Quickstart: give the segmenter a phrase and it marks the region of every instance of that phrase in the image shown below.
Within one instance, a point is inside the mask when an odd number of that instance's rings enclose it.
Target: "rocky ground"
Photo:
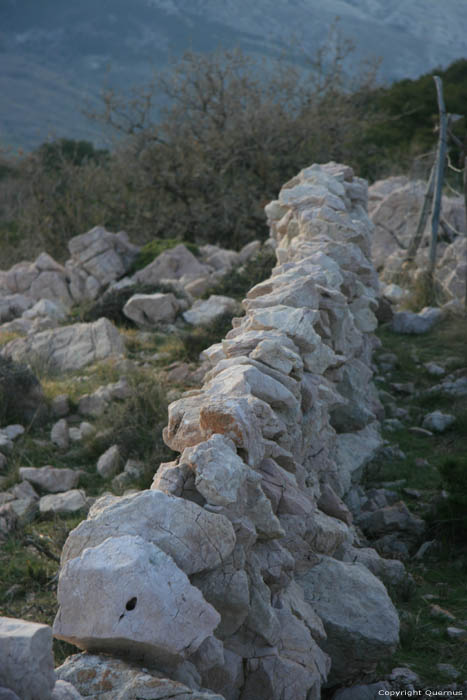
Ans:
[[[240,257],[231,251],[205,250],[194,262],[184,251],[155,261],[133,273],[132,281],[114,284],[111,295],[102,292],[125,272],[137,254],[127,243],[115,255],[112,274],[103,263],[90,265],[77,241],[67,272],[44,258],[0,277],[10,293],[0,297],[0,311],[5,322],[0,330],[0,387],[2,391],[0,445],[0,615],[51,624],[57,610],[56,593],[60,555],[69,531],[82,521],[98,496],[148,488],[158,465],[174,456],[161,440],[169,403],[184,391],[199,387],[209,366],[201,351],[223,338],[233,315],[241,312],[237,304],[251,286],[268,276],[273,262],[267,248],[260,252],[257,242]],[[467,693],[467,664],[464,651],[467,638],[466,589],[467,553],[464,542],[467,525],[461,509],[467,504],[467,490],[458,474],[466,468],[467,398],[467,322],[460,317],[434,311],[417,314],[400,313],[380,326],[377,333],[381,344],[374,358],[379,398],[384,406],[383,427],[384,445],[346,499],[359,535],[359,557],[368,557],[367,568],[379,566],[368,548],[373,548],[393,563],[381,573],[399,612],[402,624],[400,649],[374,675],[360,679],[359,687],[326,691],[337,700],[377,697],[378,691],[435,688]],[[77,649],[64,642],[53,642],[57,665]],[[161,266],[183,273],[154,292],[155,280],[165,279]],[[158,318],[148,316],[155,304],[144,305],[159,294]],[[44,290],[54,288],[55,301],[41,300]],[[26,356],[34,358],[29,371],[21,364]],[[182,260],[195,266],[190,275]],[[137,292],[134,284],[148,285]]]

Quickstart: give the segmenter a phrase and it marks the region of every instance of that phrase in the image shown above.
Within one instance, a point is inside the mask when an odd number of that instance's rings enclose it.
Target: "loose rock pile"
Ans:
[[[369,213],[375,228],[372,243],[372,258],[383,282],[389,284],[398,278],[408,245],[417,227],[418,218],[423,204],[426,184],[420,181],[410,181],[406,176],[399,176],[376,182],[369,189]],[[463,198],[443,196],[435,278],[446,300],[462,300],[466,292],[465,287],[467,256],[467,246],[465,208]],[[429,220],[416,259],[417,268],[427,268],[431,224]]]
[[[383,576],[392,566],[370,549],[360,550],[350,513],[343,501],[380,444],[378,420],[382,410],[370,378],[378,282],[369,258],[371,225],[366,214],[366,184],[343,165],[309,167],[284,186],[277,200],[266,207],[279,260],[271,278],[251,289],[244,303],[246,315],[235,321],[225,340],[203,352],[211,367],[200,390],[192,390],[171,405],[164,441],[181,455],[174,461],[160,465],[151,490],[120,497],[107,496],[94,503],[87,519],[71,533],[63,550],[58,595],[60,605],[53,632],[89,652],[70,658],[58,671],[59,678],[70,680],[84,695],[97,698],[103,676],[119,680],[111,698],[134,697],[124,688],[156,698],[169,697],[175,683],[184,683],[187,698],[311,700],[320,697],[320,687],[350,680],[393,650],[398,641],[398,617],[383,584],[369,569]],[[93,688],[79,685],[92,667]],[[138,670],[135,661],[157,671]]]
[[[44,252],[33,262],[20,262],[7,271],[0,271],[0,319],[2,330],[31,335],[43,331],[44,335],[31,343],[42,343],[41,347],[28,347],[27,351],[44,355],[42,345],[50,343],[63,349],[66,345],[80,346],[83,341],[81,335],[88,333],[94,336],[95,332],[91,327],[61,329],[58,337],[45,333],[48,329],[55,328],[65,320],[69,310],[78,304],[89,303],[115,290],[128,289],[138,286],[154,287],[163,286],[169,290],[164,293],[141,294],[136,292],[130,296],[123,310],[124,315],[142,329],[151,329],[172,324],[179,315],[185,312],[185,320],[192,325],[208,323],[230,310],[235,301],[227,297],[214,296],[202,302],[194,300],[202,296],[234,267],[241,265],[258,252],[260,244],[257,240],[247,245],[239,253],[211,245],[201,246],[197,258],[182,243],[158,255],[155,260],[128,277],[140,249],[130,243],[125,232],[114,234],[98,226],[85,234],[76,236],[69,241],[70,258],[63,267]],[[61,368],[70,369],[70,362],[60,363]],[[84,364],[93,360],[86,356],[83,360]],[[117,342],[113,352],[120,352]],[[16,345],[13,354],[19,352]],[[99,340],[103,332],[99,329]]]

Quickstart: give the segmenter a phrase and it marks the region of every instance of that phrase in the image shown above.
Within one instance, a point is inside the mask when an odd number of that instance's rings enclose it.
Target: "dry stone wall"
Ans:
[[[229,700],[318,700],[322,686],[348,681],[392,651],[398,640],[399,619],[384,586],[363,562],[382,575],[386,562],[361,549],[345,502],[362,469],[380,445],[378,422],[380,407],[372,383],[371,360],[378,280],[370,259],[371,224],[366,213],[367,186],[347,167],[332,163],[308,168],[283,187],[277,200],[265,207],[278,260],[271,278],[252,288],[244,302],[245,316],[237,319],[223,342],[204,351],[211,365],[203,386],[171,404],[164,440],[180,456],[157,469],[151,490],[97,501],[86,520],[71,532],[63,551],[54,634],[89,652],[131,657],[198,692],[210,692]],[[69,680],[69,665],[85,667],[91,657],[84,655],[64,664],[58,675]]]

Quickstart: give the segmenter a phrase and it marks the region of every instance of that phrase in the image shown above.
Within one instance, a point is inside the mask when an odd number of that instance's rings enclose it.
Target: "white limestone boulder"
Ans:
[[[69,241],[68,246],[71,256],[71,264],[79,268],[88,276],[92,277],[102,287],[123,276],[129,269],[137,254],[139,249],[130,243],[127,234],[123,232],[113,234],[101,226],[96,226],[87,233],[76,236]]]
[[[305,573],[298,576],[297,581],[303,589],[305,599],[322,619],[327,636],[327,640],[321,643],[322,648],[330,655],[332,662],[328,684],[333,685],[350,680],[362,672],[371,669],[379,661],[384,659],[395,650],[399,637],[399,621],[397,613],[383,584],[360,563],[345,563],[322,555],[318,564]]]
[[[195,652],[203,641],[213,633],[220,620],[220,616],[213,607],[204,600],[199,590],[190,584],[188,577],[175,563],[172,558],[155,545],[137,536],[110,537],[95,547],[85,549],[79,557],[69,560],[61,570],[57,592],[59,608],[54,624],[54,635],[91,652],[103,652],[136,657],[144,663],[174,666]],[[86,614],[83,614],[83,600],[86,606]]]
[[[137,282],[143,284],[154,285],[159,283],[161,279],[179,279],[183,277],[186,282],[209,274],[212,268],[200,262],[182,243],[173,248],[165,251],[155,258],[155,260],[135,274],[133,279]]]
[[[56,679],[54,669],[52,649],[52,631],[49,626],[18,619],[0,616],[0,685],[13,691],[23,700],[50,700]]]
[[[24,294],[34,300],[48,299],[60,302],[68,308],[72,302],[68,287],[68,278],[65,268],[44,252],[33,262],[21,262],[13,266],[5,275],[7,287],[13,294],[17,293]]]
[[[66,468],[55,468],[51,466],[45,466],[40,468],[30,467],[20,467],[19,472],[20,477],[43,490],[52,493],[57,493],[67,491],[73,489],[77,486],[80,475],[80,471]]]
[[[249,476],[252,471],[237,454],[234,444],[231,440],[219,434],[215,434],[207,441],[201,443],[194,447],[185,449],[181,457],[181,464],[188,464],[195,473],[195,485],[198,491],[203,495],[207,502],[217,505],[229,505],[237,503]]]
[[[454,423],[456,419],[454,415],[442,413],[442,412],[438,410],[433,412],[426,415],[423,420],[422,427],[431,431],[440,433],[445,431]]]
[[[111,356],[118,356],[124,354],[125,348],[123,339],[115,326],[106,317],[92,323],[80,323],[34,334],[25,338],[21,338],[10,341],[3,349],[2,354],[17,361],[28,361],[32,359],[43,363],[52,369],[63,371],[80,369],[90,363],[105,359]]]
[[[420,313],[416,313],[408,311],[399,312],[394,315],[391,325],[391,330],[400,334],[423,334],[429,332],[443,317],[442,309],[430,307],[425,307]]]
[[[96,468],[97,472],[101,477],[106,479],[111,478],[116,475],[123,465],[118,445],[112,445],[99,457]]]
[[[69,443],[69,434],[67,421],[65,419],[59,419],[52,427],[50,435],[51,441],[61,449],[64,450],[68,449]]]
[[[79,556],[86,547],[95,547],[107,538],[126,535],[139,536],[156,545],[173,558],[179,567],[188,575],[218,566],[229,556],[235,546],[236,538],[232,524],[224,516],[209,512],[192,502],[166,494],[156,490],[148,490],[120,498],[115,498],[108,506],[104,501],[101,509],[99,500],[90,512],[88,520],[84,521],[70,533],[62,551],[62,565],[71,558]]]
[[[88,508],[88,502],[84,491],[79,489],[72,489],[62,493],[43,496],[39,501],[39,510],[42,515],[70,515],[78,513]]]
[[[336,468],[334,475],[336,482],[332,484],[338,495],[342,497],[351,488],[352,482],[358,481],[364,467],[376,454],[382,444],[382,440],[379,429],[378,423],[374,422],[359,431],[339,434],[336,439],[336,452],[335,456]]]
[[[20,316],[32,306],[34,302],[23,294],[16,293],[0,297],[0,321],[2,324],[10,321]]]
[[[194,326],[203,325],[207,325],[215,321],[224,315],[229,313],[234,314],[237,308],[237,302],[232,298],[226,296],[216,295],[212,295],[206,300],[197,299],[191,308],[183,313],[183,317],[186,322]]]
[[[23,318],[31,320],[39,319],[44,317],[52,320],[57,323],[64,320],[67,314],[66,308],[64,306],[58,299],[52,301],[51,299],[43,298],[22,314]]]
[[[128,300],[123,308],[123,312],[126,317],[133,321],[141,328],[154,328],[161,324],[168,324],[173,323],[181,307],[179,302],[173,293],[155,293],[153,294],[135,294]]]

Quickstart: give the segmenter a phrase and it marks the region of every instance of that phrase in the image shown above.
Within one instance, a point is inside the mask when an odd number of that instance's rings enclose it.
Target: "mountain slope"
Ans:
[[[271,55],[300,41],[312,54],[326,35],[335,18],[339,15],[341,32],[356,44],[355,63],[370,56],[382,56],[382,75],[388,79],[413,77],[467,54],[467,2],[457,0],[417,0],[329,0],[324,4],[319,0],[214,0],[90,0],[81,0],[79,5],[52,0],[2,0],[0,7],[0,85],[3,97],[3,107],[0,119],[0,141],[31,148],[52,133],[80,138],[92,138],[97,134],[78,110],[85,94],[92,100],[106,82],[122,87],[141,83],[149,78],[153,70],[188,48],[203,51],[238,45],[254,54]]]

